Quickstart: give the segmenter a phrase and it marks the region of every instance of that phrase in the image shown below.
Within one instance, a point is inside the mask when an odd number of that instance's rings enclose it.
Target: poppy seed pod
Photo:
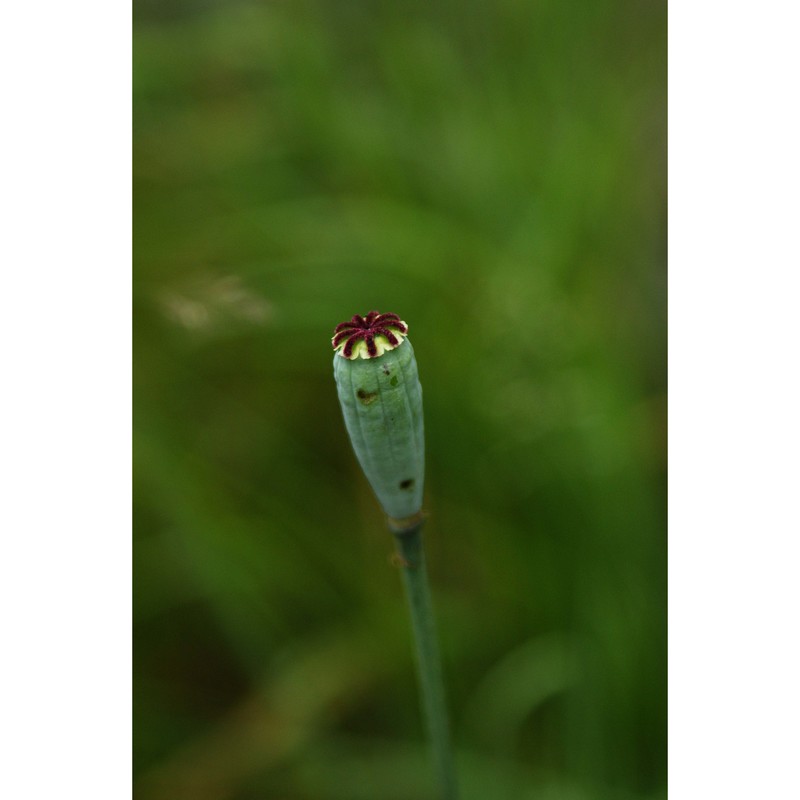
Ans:
[[[421,513],[424,476],[424,431],[421,388],[413,349],[407,338],[408,326],[396,315],[372,311],[363,317],[358,315],[336,327],[332,341],[335,352],[333,364],[335,380],[346,427],[357,458],[381,505],[395,527],[401,528]]]

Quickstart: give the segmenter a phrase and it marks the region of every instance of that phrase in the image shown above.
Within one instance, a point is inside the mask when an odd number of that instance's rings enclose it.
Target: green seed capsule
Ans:
[[[337,389],[346,427],[358,461],[387,515],[397,521],[413,517],[421,512],[424,477],[424,432],[421,389],[413,349],[406,337],[408,328],[397,315],[372,312],[363,317],[356,315],[350,321],[337,326],[332,342],[336,351],[333,364]]]

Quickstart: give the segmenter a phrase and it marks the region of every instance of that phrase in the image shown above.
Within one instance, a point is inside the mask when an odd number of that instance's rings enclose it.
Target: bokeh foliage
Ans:
[[[388,561],[393,545],[346,439],[333,385],[329,339],[335,323],[373,308],[396,312],[409,322],[425,395],[429,558],[465,799],[618,800],[665,797],[665,6],[645,0],[446,2],[139,0],[134,3],[135,789],[140,800],[395,800],[435,798],[423,737],[400,577]]]

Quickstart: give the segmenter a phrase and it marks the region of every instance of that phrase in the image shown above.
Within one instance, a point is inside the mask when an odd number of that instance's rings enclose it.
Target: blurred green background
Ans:
[[[419,712],[408,621],[390,537],[345,436],[332,377],[330,338],[335,323],[373,308],[397,312],[409,323],[424,389],[427,443],[427,545],[464,798],[554,800],[661,798],[666,796],[665,478],[666,4],[631,0],[451,2],[244,2],[216,0],[137,0],[134,4],[134,342],[135,418],[134,779],[139,800],[424,800],[436,797]]]

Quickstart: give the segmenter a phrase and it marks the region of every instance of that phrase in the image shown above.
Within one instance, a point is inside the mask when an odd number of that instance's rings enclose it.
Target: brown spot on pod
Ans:
[[[357,390],[356,394],[358,398],[364,405],[368,405],[376,400],[378,396],[377,392],[367,392],[365,389],[361,388]]]

